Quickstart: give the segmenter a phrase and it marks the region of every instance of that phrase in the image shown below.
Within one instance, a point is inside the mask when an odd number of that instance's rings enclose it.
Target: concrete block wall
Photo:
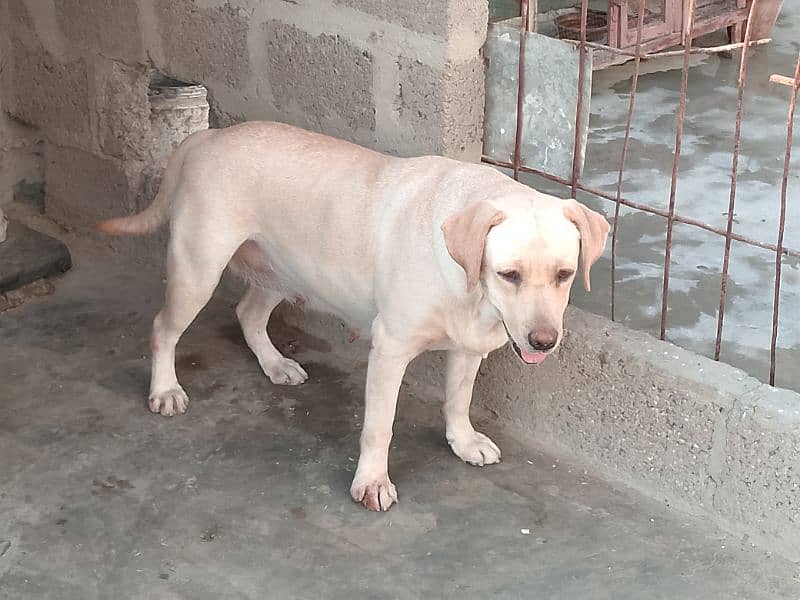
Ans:
[[[211,126],[222,126],[245,120],[262,119],[278,120],[320,131],[398,155],[443,154],[474,161],[480,157],[483,107],[483,65],[480,53],[485,37],[488,10],[486,0],[412,0],[404,3],[381,0],[4,0],[0,5],[0,53],[6,62],[0,81],[0,108],[15,121],[33,129],[44,141],[44,172],[47,213],[68,227],[84,228],[99,218],[132,211],[151,200],[143,195],[149,141],[147,89],[153,72],[204,86],[209,90]]]

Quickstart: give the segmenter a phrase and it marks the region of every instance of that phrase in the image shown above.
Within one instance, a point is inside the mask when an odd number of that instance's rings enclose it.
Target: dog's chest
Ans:
[[[505,344],[509,340],[501,321],[484,316],[472,317],[474,318],[455,319],[448,328],[448,336],[455,348],[484,356]]]

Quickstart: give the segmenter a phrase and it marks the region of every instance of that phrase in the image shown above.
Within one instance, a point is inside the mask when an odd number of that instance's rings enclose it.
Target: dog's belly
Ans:
[[[279,292],[285,298],[305,308],[333,315],[343,320],[351,327],[359,331],[361,336],[368,337],[372,323],[377,313],[371,278],[360,272],[354,272],[349,264],[333,264],[321,265],[323,258],[314,256],[312,252],[297,256],[269,247],[265,241],[250,240],[241,246],[231,261],[232,268],[252,284]]]

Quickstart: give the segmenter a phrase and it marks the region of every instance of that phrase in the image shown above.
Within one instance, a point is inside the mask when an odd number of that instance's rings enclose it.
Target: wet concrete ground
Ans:
[[[77,266],[57,282],[55,295],[34,299],[0,316],[0,598],[29,600],[270,598],[608,598],[798,598],[800,589],[797,566],[623,488],[614,487],[540,449],[524,448],[505,435],[500,423],[484,416],[478,422],[504,449],[503,463],[482,469],[463,464],[445,447],[438,394],[404,386],[390,462],[401,503],[386,514],[368,513],[350,500],[348,490],[357,456],[365,353],[338,353],[339,340],[323,340],[286,327],[276,329],[276,339],[303,362],[312,378],[299,388],[275,387],[264,377],[243,342],[230,303],[216,298],[190,329],[178,348],[178,373],[193,402],[187,415],[170,419],[149,414],[145,406],[149,372],[147,334],[162,293],[159,272],[130,266],[70,241]]]
[[[776,243],[781,179],[785,148],[789,88],[768,83],[770,73],[793,74],[800,49],[800,6],[786,1],[771,44],[753,50],[748,66],[734,231],[764,242]],[[738,53],[731,58],[693,56],[689,79],[687,109],[676,201],[677,212],[724,229],[726,225],[737,98]],[[679,98],[682,58],[643,62],[623,186],[623,196],[665,210],[668,205],[675,140],[675,118]],[[713,355],[720,288],[724,238],[679,223],[675,226],[669,297],[668,340],[706,355]],[[768,376],[775,261],[774,253],[734,241],[732,248],[722,359],[765,381]],[[630,327],[659,333],[666,219],[622,208],[618,246],[617,319]],[[589,142],[584,177],[585,183],[615,194],[632,75],[631,65],[594,72]],[[800,313],[796,300],[800,292],[800,260],[784,258],[776,383],[800,391]],[[800,250],[800,149],[796,141],[789,184],[787,224],[784,245]],[[610,253],[594,273],[592,296],[576,290],[574,303],[599,314],[609,316],[610,286]],[[613,216],[613,202],[581,196],[587,202]],[[565,196],[565,188],[531,178],[534,186]],[[727,42],[718,34],[704,44]]]

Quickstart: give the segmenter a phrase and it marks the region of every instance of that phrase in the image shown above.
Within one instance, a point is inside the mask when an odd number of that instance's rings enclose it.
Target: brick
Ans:
[[[54,0],[56,14],[59,27],[65,36],[74,47],[101,53],[106,56],[133,62],[143,59],[143,50],[142,37],[139,24],[137,3],[131,0],[94,0],[90,2],[83,0]]]
[[[338,35],[323,35],[315,37],[293,26],[276,21],[266,23],[267,42],[268,74],[277,109],[294,114],[300,112],[316,121],[323,130],[326,121],[342,120],[352,129],[375,130],[375,109],[372,97],[373,63],[371,55]]]
[[[156,9],[165,57],[165,72],[171,76],[184,81],[203,84],[212,87],[215,82],[221,82],[231,88],[245,88],[250,75],[249,49],[247,44],[250,13],[227,4],[211,8],[201,8],[192,0],[156,0]]]

